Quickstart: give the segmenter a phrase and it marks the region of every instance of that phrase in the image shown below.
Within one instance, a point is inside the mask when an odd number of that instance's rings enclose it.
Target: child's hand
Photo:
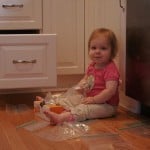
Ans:
[[[85,89],[79,86],[76,86],[75,89],[78,93],[84,95],[85,93]]]
[[[94,103],[94,98],[92,97],[86,97],[88,98],[84,98],[82,102],[84,104],[94,104],[95,102]]]

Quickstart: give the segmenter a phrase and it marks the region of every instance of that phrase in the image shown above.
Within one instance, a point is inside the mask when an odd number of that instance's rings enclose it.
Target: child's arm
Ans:
[[[85,83],[88,76],[86,75],[84,75],[84,76],[77,85],[82,87]]]
[[[75,90],[79,92],[79,93],[84,95],[85,92],[86,84],[87,75],[83,75],[85,76],[79,81],[81,82],[77,83],[76,87],[75,85]]]
[[[88,97],[83,100],[83,103],[86,104],[93,104],[104,103],[108,100],[114,95],[116,91],[118,86],[118,82],[116,81],[107,81],[106,84],[106,88],[101,92],[97,95],[93,97]]]

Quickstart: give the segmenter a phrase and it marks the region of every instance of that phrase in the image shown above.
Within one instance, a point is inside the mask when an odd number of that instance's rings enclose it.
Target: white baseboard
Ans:
[[[119,105],[134,113],[139,114],[140,112],[140,102],[132,98],[125,95],[123,91],[120,91],[120,101]]]

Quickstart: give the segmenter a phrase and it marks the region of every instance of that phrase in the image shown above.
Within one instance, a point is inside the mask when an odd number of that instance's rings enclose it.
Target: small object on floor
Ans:
[[[62,112],[66,110],[60,105],[54,104],[48,104],[46,105],[45,105],[42,107],[43,111],[47,110],[51,110],[49,111],[54,112],[58,114],[62,113]]]

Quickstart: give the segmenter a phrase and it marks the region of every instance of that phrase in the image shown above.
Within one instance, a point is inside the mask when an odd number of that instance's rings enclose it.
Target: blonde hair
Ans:
[[[90,47],[91,41],[99,36],[103,35],[104,36],[107,38],[109,43],[110,43],[111,47],[111,59],[113,59],[116,55],[118,50],[117,39],[114,33],[114,32],[109,29],[105,28],[99,28],[95,30],[91,33],[91,34],[88,41],[88,49],[90,49]]]

